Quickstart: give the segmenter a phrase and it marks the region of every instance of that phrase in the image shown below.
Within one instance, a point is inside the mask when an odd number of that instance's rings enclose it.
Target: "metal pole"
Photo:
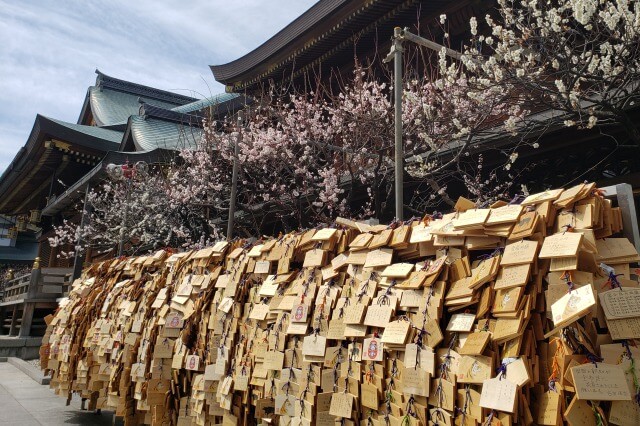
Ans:
[[[394,29],[394,87],[395,125],[395,194],[396,220],[403,220],[403,173],[404,169],[403,164],[404,157],[402,137],[402,94],[403,90],[402,85],[402,55],[403,51],[402,46],[402,30],[399,26]]]
[[[446,56],[459,60],[462,58],[462,53],[446,47],[432,41],[419,36],[412,33],[406,28],[402,32],[403,39],[410,41],[425,47],[434,51],[439,52],[444,49]]]
[[[227,232],[227,240],[231,240],[233,236],[234,219],[236,208],[237,187],[239,160],[238,162],[239,152],[239,148],[242,138],[241,130],[243,122],[243,112],[239,110],[237,119],[238,123],[238,135],[234,145],[234,153],[232,175],[231,195],[230,199],[229,214]]]
[[[127,219],[129,207],[130,199],[130,178],[125,177],[126,181],[125,185],[126,191],[125,207],[122,220],[119,238],[118,253],[118,257],[123,256],[124,246],[125,230]]]
[[[85,242],[81,234],[89,224],[91,219],[92,207],[89,201],[88,196],[90,192],[90,184],[88,183],[85,189],[83,208],[80,225],[77,234],[76,249],[74,255],[74,267],[72,281],[80,277],[82,271],[83,261],[83,257],[80,253],[79,247]]]

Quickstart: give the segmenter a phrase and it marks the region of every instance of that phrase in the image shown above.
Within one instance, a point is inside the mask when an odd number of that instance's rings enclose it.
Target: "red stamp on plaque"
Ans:
[[[308,306],[304,304],[298,304],[293,307],[292,316],[292,321],[295,322],[304,322],[307,320]]]
[[[369,343],[367,350],[367,352],[368,358],[372,359],[376,359],[378,357],[378,353],[379,349],[378,341],[374,339],[372,339]]]

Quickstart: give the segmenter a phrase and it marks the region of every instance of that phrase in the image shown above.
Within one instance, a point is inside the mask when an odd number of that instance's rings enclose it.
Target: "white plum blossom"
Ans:
[[[477,24],[478,26],[477,20],[475,17],[471,17],[470,20],[470,31],[473,36],[476,36],[477,34]]]
[[[542,0],[515,1],[509,0],[498,0],[497,16],[486,16],[485,20],[492,34],[486,34],[482,48],[478,48],[477,24],[470,20],[471,42],[463,50],[465,71],[478,78],[491,80],[494,84],[510,86],[523,97],[519,100],[524,105],[536,105],[536,110],[544,107],[553,112],[556,123],[581,129],[604,125],[619,125],[636,144],[640,146],[640,132],[629,124],[626,110],[640,97],[640,59],[640,2],[625,0],[561,0],[553,2]],[[544,129],[552,125],[548,120],[536,124]]]

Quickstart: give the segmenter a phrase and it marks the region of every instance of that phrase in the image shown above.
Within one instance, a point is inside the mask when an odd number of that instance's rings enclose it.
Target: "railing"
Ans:
[[[39,258],[36,258],[30,273],[22,275],[5,283],[0,283],[0,334],[5,334],[11,337],[20,337],[41,336],[45,329],[44,315],[54,310],[57,305],[57,300],[68,292],[74,268],[40,268]]]
[[[68,293],[71,282],[72,268],[43,268],[39,269],[33,269],[32,272],[13,279],[0,284],[0,304],[11,302],[20,301],[33,298],[42,299],[61,297]],[[35,288],[30,288],[32,282]]]
[[[22,299],[25,298],[29,290],[29,286],[31,278],[31,273],[29,273],[10,280],[3,283],[0,289],[0,303],[5,302]]]

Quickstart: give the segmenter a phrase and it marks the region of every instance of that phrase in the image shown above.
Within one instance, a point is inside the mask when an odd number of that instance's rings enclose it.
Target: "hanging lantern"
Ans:
[[[115,180],[119,180],[123,178],[124,174],[124,172],[121,166],[119,165],[113,164],[111,163],[106,166],[106,171],[109,176],[113,179]]]
[[[17,219],[16,223],[16,227],[18,231],[25,231],[27,223],[26,222],[26,218],[23,216],[19,216]]]
[[[139,161],[134,164],[134,169],[137,175],[146,175],[148,172],[149,168],[148,164],[144,161]]]
[[[30,210],[30,215],[29,222],[32,224],[36,224],[40,222],[41,218],[41,210],[34,209],[36,210]]]
[[[8,230],[7,238],[10,239],[16,239],[18,236],[18,229],[14,227],[10,228]]]
[[[133,176],[135,172],[134,168],[127,163],[121,166],[121,168],[123,172],[123,176],[128,179],[131,179]]]

